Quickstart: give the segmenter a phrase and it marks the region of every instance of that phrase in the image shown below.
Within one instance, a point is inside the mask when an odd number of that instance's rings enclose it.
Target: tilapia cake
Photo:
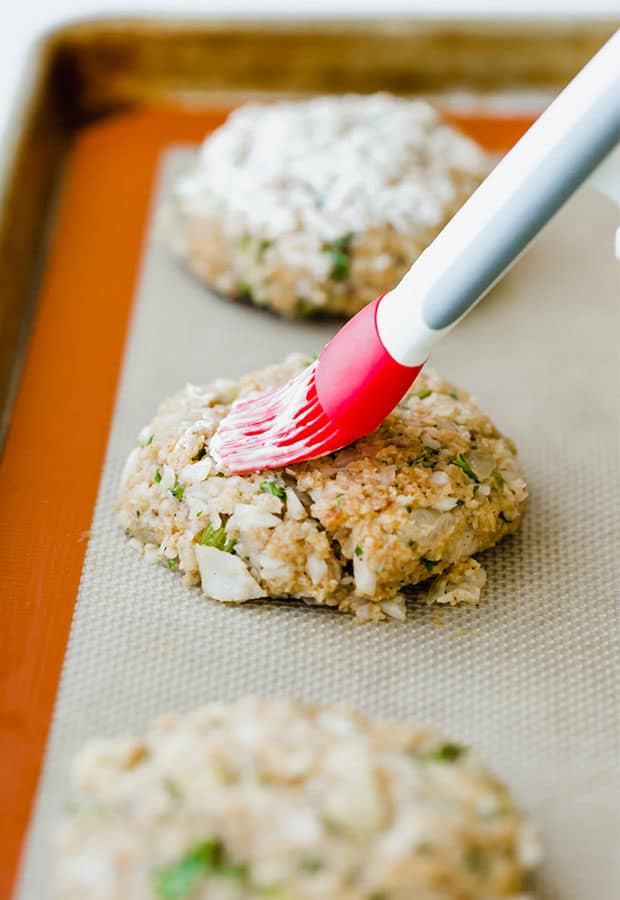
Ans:
[[[532,900],[525,892],[529,871],[538,861],[540,851],[535,830],[516,809],[506,788],[489,773],[473,751],[412,722],[374,723],[345,707],[306,706],[283,700],[244,699],[231,704],[214,703],[184,715],[168,715],[153,723],[143,736],[92,742],[80,753],[74,768],[71,799],[58,834],[54,882],[57,900],[245,900],[250,897],[277,900],[409,900],[422,897],[434,900]]]
[[[194,169],[181,179],[164,216],[164,234],[175,253],[206,283],[229,297],[243,296],[286,315],[310,315],[323,312],[350,315],[393,287],[488,173],[490,163],[479,146],[446,123],[428,103],[381,94],[247,104],[232,113],[226,123],[205,140]]]
[[[426,368],[409,393],[376,431],[333,455],[279,469],[243,475],[227,475],[210,454],[210,440],[236,398],[284,383],[310,362],[305,356],[291,355],[284,362],[235,380],[218,380],[204,387],[189,386],[159,407],[152,422],[144,428],[124,467],[118,502],[121,524],[149,561],[161,563],[182,576],[187,585],[200,585],[205,595],[223,602],[241,602],[266,598],[299,599],[354,614],[361,622],[406,617],[405,588],[430,580],[427,601],[442,604],[478,601],[487,575],[473,556],[518,529],[526,506],[527,488],[512,442],[501,434],[468,394]]]

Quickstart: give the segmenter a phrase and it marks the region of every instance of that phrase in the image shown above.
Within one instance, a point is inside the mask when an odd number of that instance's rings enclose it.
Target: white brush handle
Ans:
[[[419,365],[425,360],[431,347],[476,304],[517,258],[546,223],[620,141],[620,29],[561,93],[507,155],[502,160],[420,257],[398,285],[382,299],[377,308],[377,328],[384,346],[395,360],[406,366]]]

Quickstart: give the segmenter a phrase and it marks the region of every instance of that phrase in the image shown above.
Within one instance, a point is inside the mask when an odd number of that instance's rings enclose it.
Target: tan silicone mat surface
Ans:
[[[167,709],[186,709],[212,699],[251,693],[289,695],[310,700],[350,702],[376,717],[416,717],[477,748],[541,826],[547,857],[538,880],[540,896],[549,900],[615,900],[620,894],[618,854],[620,777],[620,637],[617,614],[617,575],[620,540],[619,471],[619,270],[611,249],[617,214],[606,201],[585,190],[570,203],[508,277],[438,350],[432,363],[459,384],[474,391],[484,409],[516,440],[530,485],[531,505],[522,534],[483,555],[490,579],[486,602],[476,610],[410,608],[408,622],[361,627],[335,612],[279,602],[230,607],[207,601],[164,568],[150,566],[131,549],[115,519],[114,500],[123,461],[157,402],[187,382],[201,383],[220,375],[235,375],[279,359],[292,349],[318,351],[337,325],[283,321],[267,313],[213,297],[174,263],[150,232],[114,420],[18,896],[23,900],[48,898],[52,831],[66,799],[70,759],[87,738],[139,729],[147,719]],[[160,183],[160,200],[192,159],[190,151],[175,147],[165,156]]]

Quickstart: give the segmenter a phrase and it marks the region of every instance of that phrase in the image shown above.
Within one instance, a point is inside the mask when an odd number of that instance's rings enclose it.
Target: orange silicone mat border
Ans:
[[[0,897],[9,897],[30,815],[53,710],[107,444],[146,224],[160,152],[170,143],[197,142],[224,119],[226,112],[159,108],[120,114],[82,130],[77,136],[71,154],[18,394],[0,469],[1,500],[0,505],[0,590],[5,628],[5,645],[0,660],[0,835]],[[493,152],[508,149],[530,124],[532,118],[450,114],[445,116]]]

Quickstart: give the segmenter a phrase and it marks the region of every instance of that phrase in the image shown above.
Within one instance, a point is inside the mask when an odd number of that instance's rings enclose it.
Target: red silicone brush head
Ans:
[[[417,376],[422,366],[406,367],[395,361],[382,344],[376,326],[377,301],[365,308],[346,324],[326,346],[317,361],[289,382],[277,389],[254,395],[236,402],[211,441],[211,452],[224,467],[235,474],[283,466],[324,455],[342,448],[375,429],[400,400]]]
[[[211,453],[229,472],[238,473],[278,467],[327,453],[337,445],[342,447],[341,439],[319,401],[316,388],[317,361],[280,388],[253,395],[236,402],[227,416],[221,423],[211,443]]]

